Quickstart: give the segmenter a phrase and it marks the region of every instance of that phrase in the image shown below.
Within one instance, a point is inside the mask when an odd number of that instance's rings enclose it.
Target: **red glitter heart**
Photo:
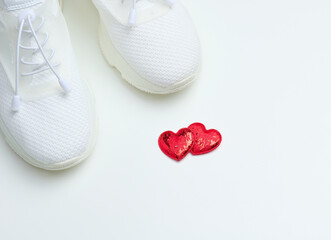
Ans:
[[[186,128],[182,128],[184,129],[179,130],[176,134],[171,131],[167,131],[161,134],[158,141],[159,146],[163,153],[167,155],[169,157],[177,161],[181,161],[190,151],[193,145],[194,140],[194,136],[190,129]]]
[[[218,131],[214,129],[206,130],[205,126],[203,124],[199,123],[193,123],[188,127],[193,133],[195,137],[194,144],[194,145],[191,150],[192,155],[199,155],[203,154],[208,153],[214,150],[218,147],[220,146],[222,140],[222,136],[219,131]]]

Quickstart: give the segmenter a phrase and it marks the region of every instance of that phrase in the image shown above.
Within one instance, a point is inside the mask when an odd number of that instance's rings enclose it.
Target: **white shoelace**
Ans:
[[[21,73],[22,77],[26,76],[30,76],[47,70],[51,70],[58,80],[59,84],[63,90],[67,93],[71,91],[71,85],[62,78],[57,73],[54,68],[61,64],[56,64],[52,65],[50,62],[54,55],[54,50],[50,50],[51,52],[49,57],[47,57],[43,48],[47,42],[49,37],[47,32],[44,33],[45,39],[41,44],[37,35],[38,32],[42,27],[46,19],[42,18],[38,27],[35,30],[31,22],[35,19],[35,15],[33,11],[26,11],[21,14],[19,18],[20,21],[18,31],[17,43],[16,50],[16,70],[15,89],[15,93],[12,100],[12,110],[16,112],[20,109],[19,83],[20,74],[20,63],[28,65],[37,65],[31,72]],[[33,55],[40,51],[45,61],[46,62],[39,62],[35,63],[26,61],[23,57],[20,60],[20,48],[33,51]],[[26,33],[32,35],[30,36],[34,38],[37,45],[36,47],[30,46],[25,46],[21,45],[21,41],[22,33]],[[28,25],[30,30],[24,30],[24,25]]]
[[[130,12],[129,19],[129,25],[132,27],[136,25],[136,3],[140,0],[132,0],[132,8]],[[174,4],[176,0],[162,0],[170,7],[172,7]]]

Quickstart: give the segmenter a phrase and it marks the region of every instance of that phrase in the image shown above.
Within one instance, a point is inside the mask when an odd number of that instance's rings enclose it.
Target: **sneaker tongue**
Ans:
[[[0,0],[0,7],[8,11],[17,10],[27,8],[43,2],[45,0]]]

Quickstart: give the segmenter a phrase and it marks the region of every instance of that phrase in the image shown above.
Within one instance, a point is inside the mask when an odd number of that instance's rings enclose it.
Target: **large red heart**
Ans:
[[[193,133],[195,137],[194,144],[193,148],[192,146],[191,153],[194,155],[198,155],[208,153],[216,149],[220,145],[222,140],[222,136],[219,131],[218,131],[214,129],[206,130],[205,126],[203,124],[199,123],[193,123],[188,127]]]
[[[169,157],[177,161],[181,161],[190,151],[193,145],[194,140],[194,136],[190,129],[186,128],[182,128],[184,129],[179,130],[176,134],[171,131],[167,131],[161,134],[158,141],[159,146],[163,153],[167,155]]]

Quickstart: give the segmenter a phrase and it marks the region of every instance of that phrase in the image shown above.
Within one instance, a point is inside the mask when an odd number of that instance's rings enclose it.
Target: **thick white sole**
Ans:
[[[135,87],[145,92],[156,94],[168,94],[176,92],[182,90],[193,82],[198,74],[199,71],[193,75],[171,86],[167,87],[162,87],[154,84],[144,79],[135,72],[121,55],[118,51],[114,46],[109,36],[106,28],[101,19],[100,18],[99,31],[99,42],[101,50],[105,58],[110,65],[118,70],[121,74],[122,78]]]

